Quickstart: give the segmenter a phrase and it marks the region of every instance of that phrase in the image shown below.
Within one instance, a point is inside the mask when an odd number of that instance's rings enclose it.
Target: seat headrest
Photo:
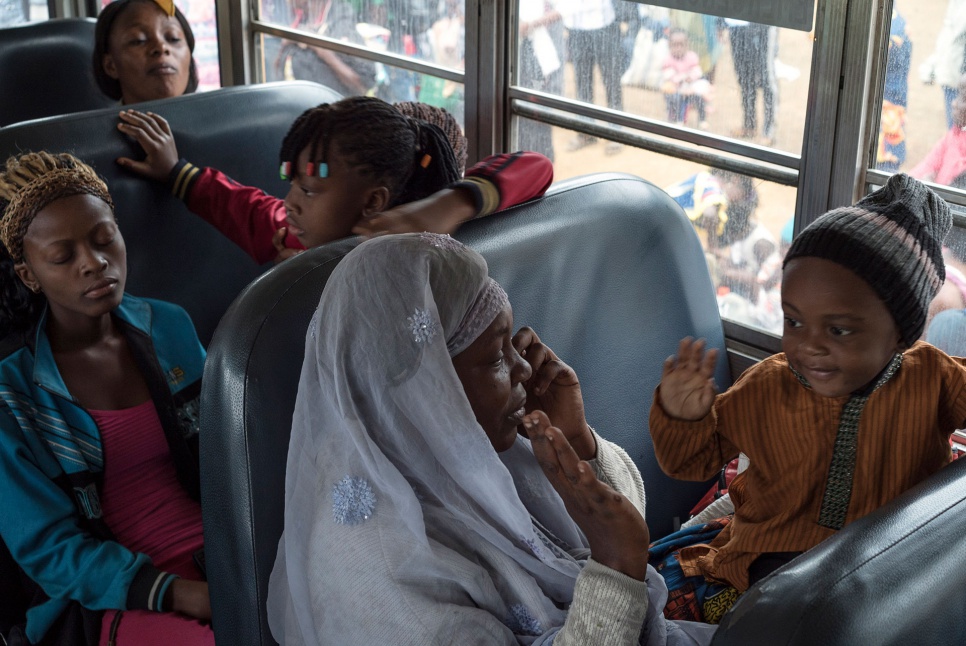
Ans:
[[[97,86],[91,70],[96,20],[92,19],[61,19],[13,27],[0,30],[0,97],[0,127],[28,120],[107,107],[116,102],[102,94]]]

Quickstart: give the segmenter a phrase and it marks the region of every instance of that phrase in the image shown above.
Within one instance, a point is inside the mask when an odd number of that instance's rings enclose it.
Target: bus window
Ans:
[[[466,39],[463,0],[401,2],[397,0],[263,0],[260,7],[262,21],[307,34],[354,46],[359,55],[333,49],[325,41],[309,42],[262,33],[258,34],[261,79],[267,80],[311,80],[327,86],[344,95],[374,95],[390,102],[419,101],[447,109],[463,124],[465,98],[463,78]],[[381,53],[393,55],[379,60]]]
[[[48,19],[48,8],[46,0],[0,0],[0,28],[10,27],[31,22],[43,21]]]
[[[739,20],[617,0],[518,0],[515,67],[511,75],[511,147],[537,150],[553,159],[556,179],[600,171],[630,172],[663,187],[681,204],[693,222],[704,247],[723,317],[743,326],[777,335],[781,334],[780,281],[783,240],[791,242],[792,220],[797,208],[799,176],[815,38],[809,33]]]
[[[518,86],[677,125],[681,125],[796,153],[801,152],[813,39],[805,32],[619,0],[519,0]],[[577,136],[566,143],[566,152],[576,152],[590,142],[586,137]],[[616,155],[616,146],[606,150]]]
[[[966,188],[966,79],[966,3],[930,1],[928,10],[920,3],[904,0],[896,0],[889,22],[884,70],[880,75],[882,89],[878,133],[869,161],[870,169],[888,173],[903,171],[923,180],[959,189]]]

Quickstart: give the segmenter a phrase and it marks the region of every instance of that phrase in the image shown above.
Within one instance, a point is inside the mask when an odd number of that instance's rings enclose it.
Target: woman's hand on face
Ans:
[[[552,350],[541,342],[536,333],[530,327],[523,327],[515,334],[512,340],[514,347],[532,368],[531,378],[524,385],[527,392],[527,412],[542,410],[549,418],[551,423],[562,431],[565,437],[581,459],[588,460],[596,457],[596,441],[586,421],[579,381],[573,369],[558,358]]]
[[[118,164],[148,178],[161,182],[166,182],[171,171],[178,162],[179,157],[175,141],[168,122],[162,116],[152,113],[144,113],[130,109],[121,112],[119,116],[121,121],[118,125],[119,130],[137,141],[145,151],[146,157],[142,162],[124,157],[117,159]]]
[[[165,595],[164,606],[175,612],[204,621],[209,622],[212,615],[209,594],[208,583],[178,578],[172,581]]]
[[[713,381],[714,368],[717,357],[717,350],[713,349],[705,352],[705,342],[688,337],[680,341],[678,354],[665,360],[660,385],[660,405],[668,416],[678,419],[690,421],[700,420],[710,412],[715,398],[715,389]]]
[[[580,460],[560,430],[550,425],[549,419],[540,410],[526,415],[524,422],[536,457],[549,481],[561,497],[570,516],[587,537],[593,558],[600,563],[638,580],[645,580],[648,558],[649,530],[642,516],[628,499],[598,479],[590,465]]]

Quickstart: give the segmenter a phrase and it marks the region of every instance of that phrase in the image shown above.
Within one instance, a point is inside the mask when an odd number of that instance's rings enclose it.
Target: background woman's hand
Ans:
[[[638,580],[645,580],[648,559],[649,531],[643,517],[628,499],[598,479],[590,465],[580,460],[560,430],[550,425],[549,419],[539,410],[525,416],[524,422],[536,457],[549,481],[561,497],[570,516],[587,537],[593,558],[598,562]]]
[[[549,417],[550,423],[560,429],[581,460],[588,460],[596,457],[596,441],[586,421],[582,395],[577,375],[571,367],[559,359],[551,349],[541,342],[537,334],[530,327],[523,327],[515,334],[512,340],[514,347],[532,368],[531,378],[524,385],[527,392],[527,412],[541,410]]]
[[[165,608],[203,621],[210,622],[212,616],[209,594],[208,583],[178,578],[171,583],[165,595],[164,604]]]
[[[130,109],[121,112],[119,116],[121,121],[117,126],[120,131],[136,140],[146,152],[146,158],[142,161],[137,161],[130,158],[122,157],[117,160],[118,164],[148,178],[161,182],[166,182],[171,171],[178,162],[179,157],[175,141],[168,122],[162,116],[149,112],[145,113]]]
[[[705,342],[688,337],[680,341],[678,354],[665,359],[660,387],[660,404],[665,413],[671,417],[683,420],[693,421],[701,419],[710,413],[715,397],[713,378],[714,368],[717,357],[717,350],[713,349],[705,352]]]

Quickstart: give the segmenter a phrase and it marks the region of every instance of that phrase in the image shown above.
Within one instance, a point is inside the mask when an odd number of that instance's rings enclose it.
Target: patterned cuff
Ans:
[[[137,573],[132,581],[128,591],[126,603],[127,609],[139,609],[159,612],[163,612],[162,606],[165,593],[173,580],[180,577],[173,574],[162,571],[149,564],[145,564]]]
[[[468,190],[473,197],[477,213],[476,217],[482,217],[490,214],[494,212],[498,209],[500,202],[500,194],[498,189],[494,183],[486,179],[480,177],[472,176],[463,179],[450,185],[450,188],[463,188]]]
[[[201,171],[201,169],[182,158],[178,162],[172,169],[169,174],[167,184],[171,193],[183,201],[186,199],[190,188]]]

